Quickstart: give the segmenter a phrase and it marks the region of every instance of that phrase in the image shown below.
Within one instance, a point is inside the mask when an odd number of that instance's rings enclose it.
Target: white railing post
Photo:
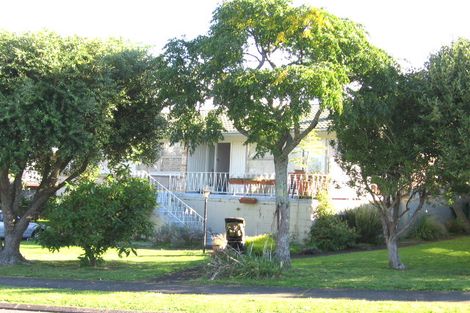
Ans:
[[[187,172],[187,173],[176,175],[173,174],[169,175],[169,190],[175,192],[183,192],[200,193],[205,186],[210,186],[213,193],[220,194],[259,195],[274,196],[275,190],[274,179],[273,175],[260,175],[255,178],[230,178],[229,173],[223,172]],[[309,197],[316,196],[319,191],[325,188],[329,180],[328,176],[324,174],[315,174],[293,173],[288,175],[288,179],[287,184],[290,197]]]
[[[162,214],[167,215],[171,222],[175,222],[189,227],[198,228],[202,227],[203,221],[202,216],[197,213],[194,209],[189,206],[182,200],[178,197],[171,191],[158,181],[149,174],[145,172],[145,176],[149,181],[156,189],[157,193],[157,198],[159,206],[159,210]]]

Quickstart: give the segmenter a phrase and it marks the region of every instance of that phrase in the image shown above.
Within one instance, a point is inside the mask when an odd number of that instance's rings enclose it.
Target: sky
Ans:
[[[36,31],[47,29],[66,35],[78,35],[92,37],[121,37],[141,44],[150,45],[157,52],[162,50],[168,39],[184,37],[188,39],[207,32],[210,24],[212,12],[221,1],[215,0],[47,0],[0,0],[0,29],[16,32]],[[337,16],[350,19],[363,25],[368,33],[371,42],[388,52],[407,68],[422,66],[431,53],[435,52],[443,45],[447,45],[460,37],[470,38],[470,19],[468,15],[470,4],[463,0],[387,0],[294,0],[294,4],[308,4],[326,9]]]

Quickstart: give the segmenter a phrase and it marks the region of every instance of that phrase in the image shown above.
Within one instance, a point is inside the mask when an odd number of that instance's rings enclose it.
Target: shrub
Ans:
[[[465,222],[461,219],[457,218],[449,221],[446,223],[446,227],[449,232],[455,234],[462,234],[466,233]]]
[[[212,255],[208,267],[208,271],[210,279],[226,277],[249,278],[253,279],[278,277],[282,272],[282,265],[274,258],[271,250],[266,250],[262,256],[258,256],[251,253],[249,249],[244,253],[227,246],[226,249],[215,251]]]
[[[314,217],[316,218],[327,215],[332,215],[334,210],[332,204],[330,200],[329,195],[327,190],[323,190],[319,192],[318,191],[317,198],[318,202],[318,206],[316,208],[314,213]]]
[[[357,235],[354,229],[349,227],[347,223],[335,215],[325,215],[317,218],[311,228],[310,233],[310,244],[318,248],[323,251],[335,251],[354,246]]]
[[[379,211],[374,206],[369,204],[365,204],[353,209],[346,210],[341,214],[341,218],[347,222],[348,226],[355,229],[357,233],[358,237],[357,241],[362,243],[377,244],[383,242],[383,233],[380,215]]]
[[[181,225],[175,225],[165,224],[156,230],[154,237],[154,240],[157,245],[162,245],[160,244],[169,245],[172,247],[191,247],[202,246],[203,236],[203,230]]]
[[[61,247],[78,246],[84,249],[84,253],[79,258],[82,264],[95,266],[103,261],[101,256],[110,248],[116,248],[120,255],[125,254],[135,253],[130,241],[137,236],[151,236],[154,227],[150,221],[150,217],[155,207],[155,190],[149,183],[144,180],[132,178],[122,178],[118,180],[109,178],[101,184],[90,181],[81,182],[69,188],[64,195],[55,199],[46,210],[49,221],[48,226],[45,231],[40,234],[39,241],[42,245],[52,251],[59,251]]]
[[[434,240],[443,239],[449,236],[447,230],[443,224],[436,220],[433,216],[425,215],[418,220],[410,234],[413,238],[424,240]]]

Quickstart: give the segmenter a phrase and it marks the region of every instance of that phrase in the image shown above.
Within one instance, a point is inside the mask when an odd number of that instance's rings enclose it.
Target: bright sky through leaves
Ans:
[[[156,52],[160,51],[168,39],[185,35],[189,39],[208,30],[212,12],[220,1],[214,0],[135,0],[131,1],[117,0],[40,0],[19,0],[11,1],[5,0],[1,2],[0,17],[0,29],[19,32],[47,29],[66,35],[74,34],[97,37],[121,37],[137,42],[154,46]],[[445,1],[431,0],[426,1],[400,0],[391,1],[379,0],[295,0],[296,4],[305,3],[324,8],[336,15],[351,19],[364,25],[369,34],[372,42],[400,60],[406,66],[420,67],[431,52],[459,37],[470,38],[470,20],[468,16],[470,3],[462,0],[449,0]]]

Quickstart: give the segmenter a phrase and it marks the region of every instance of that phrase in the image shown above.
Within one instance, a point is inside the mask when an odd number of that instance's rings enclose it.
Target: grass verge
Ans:
[[[153,293],[112,292],[100,292],[42,289],[35,289],[31,288],[25,289],[9,288],[0,286],[0,301],[5,302],[44,305],[80,307],[103,309],[133,310],[140,311],[167,312],[216,313],[223,311],[224,313],[255,312],[294,312],[298,313],[315,312],[331,312],[412,312],[416,313],[427,312],[470,312],[470,307],[469,303],[417,302],[375,301],[336,299],[306,299],[263,296],[219,295],[172,295]]]
[[[252,279],[227,279],[216,281],[214,283],[227,284],[238,284],[314,288],[349,288],[383,290],[401,289],[406,290],[449,290],[470,291],[470,236],[454,239],[401,248],[399,252],[402,260],[408,268],[403,271],[399,271],[388,269],[387,250],[381,250],[340,254],[327,256],[298,258],[292,260],[292,270],[284,273],[280,278],[250,280]]]
[[[21,246],[21,252],[31,264],[25,265],[0,266],[0,276],[69,279],[134,281],[156,278],[202,264],[206,258],[203,256],[201,251],[195,250],[177,250],[137,249],[137,257],[131,254],[129,257],[119,258],[116,252],[111,250],[104,255],[105,264],[96,268],[86,267],[80,267],[79,262],[77,258],[82,252],[80,248],[63,248],[57,253],[52,253],[36,244],[29,242],[24,242]]]

